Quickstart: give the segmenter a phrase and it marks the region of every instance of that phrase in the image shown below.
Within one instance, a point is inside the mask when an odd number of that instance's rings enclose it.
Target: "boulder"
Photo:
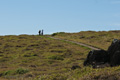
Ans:
[[[118,51],[120,51],[120,40],[116,39],[114,39],[112,43],[109,47],[107,51],[108,51],[109,56],[109,60],[110,64],[113,58],[113,54],[115,56],[114,54]]]
[[[103,67],[106,63],[110,65],[111,66],[116,66],[120,65],[120,40],[116,39],[114,39],[109,47],[107,51],[103,50],[93,50],[89,52],[87,57],[85,61],[84,62],[84,66],[91,65],[95,68],[98,66],[98,67],[103,65]]]
[[[108,55],[107,51],[103,50],[93,50],[89,52],[87,57],[85,61],[84,62],[84,66],[90,65],[103,64],[107,62],[108,62]]]
[[[71,70],[74,70],[78,68],[82,68],[78,65],[73,65],[71,68]]]
[[[114,67],[112,66],[116,66],[120,65],[120,51],[116,51],[111,58],[110,63],[111,66]]]

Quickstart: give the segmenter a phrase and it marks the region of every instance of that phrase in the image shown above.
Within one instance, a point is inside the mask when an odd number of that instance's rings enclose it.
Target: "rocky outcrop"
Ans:
[[[113,55],[110,60],[110,65],[112,66],[116,66],[120,65],[120,51],[116,51]]]
[[[109,55],[109,61],[112,66],[113,59],[114,59],[117,53],[118,56],[118,51],[120,51],[120,40],[116,39],[114,39],[112,43],[108,49],[107,51]]]
[[[90,65],[94,65],[93,66],[97,64],[103,64],[107,62],[108,60],[108,55],[107,51],[103,50],[93,50],[89,52],[87,57],[85,61],[84,62],[84,66]]]
[[[107,63],[108,64],[111,66],[115,66],[120,65],[120,40],[116,39],[115,38],[112,42],[112,43],[109,47],[107,51],[103,50],[93,50],[89,52],[87,57],[85,61],[84,62],[84,66],[91,65],[94,67],[98,66],[99,65],[103,65]]]

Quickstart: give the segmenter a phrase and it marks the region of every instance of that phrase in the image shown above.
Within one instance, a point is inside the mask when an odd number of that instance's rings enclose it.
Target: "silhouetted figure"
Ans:
[[[41,34],[42,36],[43,34],[43,29]]]
[[[41,30],[40,29],[38,33],[39,33],[40,36],[41,34]]]

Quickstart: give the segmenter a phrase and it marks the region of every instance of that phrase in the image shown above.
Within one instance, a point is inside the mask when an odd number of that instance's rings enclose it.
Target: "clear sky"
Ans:
[[[0,35],[9,35],[28,34],[37,34],[39,29],[44,29],[44,31],[46,34],[50,34],[56,32],[77,32],[89,30],[101,31],[104,30],[120,30],[120,0],[0,0]]]

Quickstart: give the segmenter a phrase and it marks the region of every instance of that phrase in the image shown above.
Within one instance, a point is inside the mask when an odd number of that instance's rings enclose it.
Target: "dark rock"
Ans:
[[[33,77],[35,76],[31,74],[27,74],[26,76],[25,74],[25,78],[28,78]]]
[[[85,36],[81,36],[80,39],[86,38],[85,37]]]
[[[116,51],[120,51],[120,40],[116,39],[114,39],[112,43],[108,49],[109,58],[109,62],[111,62],[112,59],[114,54],[115,54]]]
[[[93,50],[89,52],[87,57],[85,61],[84,62],[84,66],[90,65],[103,64],[107,62],[108,60],[108,55],[107,51],[103,50]]]
[[[110,65],[112,66],[116,66],[120,65],[120,51],[116,51],[113,55],[110,61]]]
[[[110,67],[110,64],[108,63],[103,63],[105,64],[101,63],[98,63],[97,65],[97,63],[91,67],[95,68],[99,68]]]
[[[120,65],[120,40],[116,39],[114,39],[112,43],[109,47],[107,51],[101,50],[94,50],[89,52],[87,57],[85,61],[84,62],[84,66],[90,65],[94,66],[92,67],[95,68],[107,66],[111,65],[112,66],[116,66]],[[107,63],[109,65],[104,65]]]
[[[0,73],[0,77],[4,76],[3,75],[3,73]]]
[[[38,66],[34,65],[30,65],[29,67],[33,67],[36,68]]]
[[[3,53],[3,51],[0,51],[0,53]]]
[[[74,70],[78,68],[82,68],[81,67],[77,65],[73,65],[71,68],[71,70]]]
[[[87,37],[87,39],[97,38],[94,36],[89,36],[91,37]]]
[[[17,45],[16,47],[23,47],[21,45]]]

